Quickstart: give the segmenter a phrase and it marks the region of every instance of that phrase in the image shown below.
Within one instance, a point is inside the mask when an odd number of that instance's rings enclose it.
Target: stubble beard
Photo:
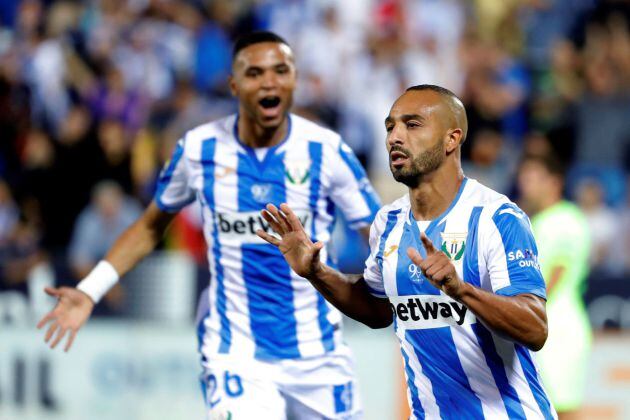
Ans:
[[[415,188],[420,184],[422,177],[437,170],[441,165],[445,158],[444,149],[444,145],[442,141],[438,141],[436,145],[417,156],[413,158],[409,167],[405,167],[398,169],[393,168],[390,163],[390,167],[395,180],[405,185],[410,188]]]

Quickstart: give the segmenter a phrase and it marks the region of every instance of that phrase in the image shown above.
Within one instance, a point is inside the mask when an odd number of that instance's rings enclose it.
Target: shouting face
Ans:
[[[233,95],[239,99],[239,112],[246,118],[263,129],[274,129],[281,125],[290,109],[292,102],[292,97],[296,84],[296,71],[292,53],[289,47],[285,44],[273,42],[261,42],[249,46],[241,50],[234,59],[233,68],[233,74],[230,79],[230,87]]]

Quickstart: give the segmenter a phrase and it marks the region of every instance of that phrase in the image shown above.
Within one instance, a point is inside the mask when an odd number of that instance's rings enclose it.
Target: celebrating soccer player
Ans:
[[[363,170],[352,152],[336,133],[289,113],[296,81],[296,72],[292,51],[283,39],[270,32],[257,32],[242,37],[235,43],[230,88],[239,101],[238,114],[200,126],[187,132],[177,145],[170,162],[161,174],[154,200],[139,220],[120,237],[106,256],[76,288],[47,289],[49,293],[59,299],[57,306],[39,322],[40,327],[52,321],[45,338],[54,348],[67,333],[71,333],[65,349],[70,348],[78,330],[88,319],[94,306],[119,278],[153,250],[176,213],[195,199],[201,203],[212,279],[208,295],[208,311],[199,325],[203,370],[202,381],[209,418],[258,419],[286,419],[288,413],[300,419],[359,418],[360,410],[349,351],[341,339],[341,314],[301,277],[291,270],[278,250],[257,237],[256,230],[271,232],[269,225],[260,214],[266,203],[288,203],[294,208],[294,216],[313,239],[323,244],[329,242],[337,206],[353,228],[368,231],[379,205]],[[325,249],[320,255],[324,262],[329,258]]]
[[[277,207],[270,204],[262,214],[280,238],[259,229],[258,235],[278,247],[295,272],[308,279],[332,303],[347,315],[372,327],[383,327],[392,323],[400,341],[408,385],[412,419],[431,418],[481,419],[518,418],[555,418],[556,414],[542,386],[531,352],[541,349],[548,335],[545,305],[546,292],[537,257],[538,253],[528,217],[506,197],[464,176],[461,166],[460,148],[467,134],[467,119],[462,102],[449,90],[433,85],[420,85],[409,88],[393,105],[385,121],[390,167],[395,179],[410,188],[408,194],[381,209],[371,227],[370,238],[371,253],[362,276],[346,276],[325,265],[320,258],[324,243],[304,230],[290,202]]]

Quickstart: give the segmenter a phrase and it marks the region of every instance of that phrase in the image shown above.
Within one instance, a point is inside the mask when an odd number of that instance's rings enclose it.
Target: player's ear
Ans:
[[[231,73],[228,77],[228,82],[231,93],[233,96],[237,96],[238,92],[237,85],[232,74]]]
[[[454,129],[451,129],[447,131],[446,143],[445,148],[447,153],[451,153],[459,147],[461,143],[463,131],[458,128]]]

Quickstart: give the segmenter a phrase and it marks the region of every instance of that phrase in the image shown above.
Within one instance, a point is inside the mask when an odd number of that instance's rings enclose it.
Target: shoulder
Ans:
[[[187,131],[182,138],[185,156],[194,157],[200,153],[203,143],[210,141],[224,141],[232,135],[236,115],[229,115],[229,116],[213,121],[202,124]]]
[[[290,114],[291,124],[292,136],[298,140],[319,143],[325,148],[331,148],[337,151],[342,143],[340,135],[334,131],[298,115]]]
[[[387,227],[388,224],[395,224],[401,216],[405,216],[409,209],[409,197],[406,193],[405,195],[392,202],[381,207],[377,213],[373,223],[373,229],[379,232],[383,232]]]

